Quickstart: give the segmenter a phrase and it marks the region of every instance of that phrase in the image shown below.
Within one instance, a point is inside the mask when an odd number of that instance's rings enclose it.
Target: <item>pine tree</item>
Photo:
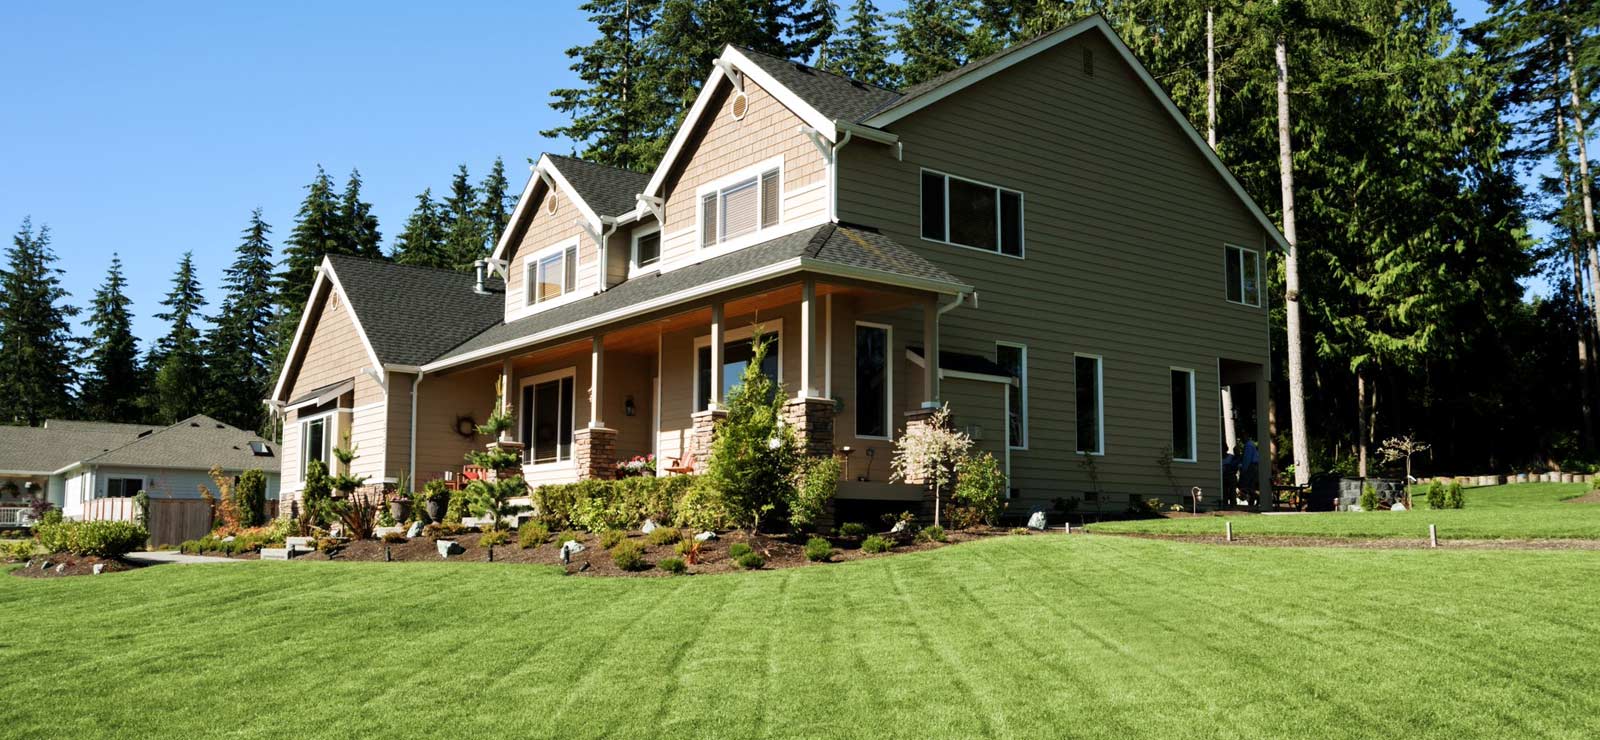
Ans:
[[[375,258],[383,257],[378,219],[371,212],[371,204],[362,200],[360,191],[362,182],[359,170],[352,169],[336,213],[336,220],[339,225],[338,245],[333,252]]]
[[[87,324],[91,331],[88,346],[87,369],[82,381],[80,396],[80,409],[85,419],[115,422],[133,423],[141,420],[140,399],[146,391],[139,362],[137,342],[131,330],[130,300],[125,294],[126,285],[121,258],[114,253],[104,282],[96,292]]]
[[[205,342],[210,412],[217,419],[243,429],[260,429],[263,415],[263,401],[270,392],[276,299],[272,282],[272,247],[269,240],[271,228],[263,219],[261,209],[257,207],[252,213],[233,262],[225,271],[225,296]]]
[[[449,268],[460,270],[472,270],[474,261],[487,257],[484,247],[484,238],[487,228],[482,221],[477,189],[470,183],[468,170],[465,164],[460,164],[452,181],[450,194],[443,201],[440,214],[444,236],[443,252]]]
[[[48,418],[70,415],[74,403],[70,392],[75,379],[70,348],[73,342],[68,321],[79,310],[63,302],[70,296],[61,284],[62,271],[53,265],[57,258],[50,246],[50,229],[43,225],[35,234],[30,219],[24,219],[7,252],[7,266],[0,274],[0,423],[38,425]]]
[[[663,151],[658,141],[677,113],[664,104],[646,57],[646,43],[661,4],[661,0],[592,0],[580,6],[596,26],[600,37],[588,45],[571,47],[566,53],[583,86],[552,90],[553,108],[572,117],[568,124],[541,132],[544,137],[567,137],[582,147],[582,158],[602,164],[645,171],[660,159]]]
[[[485,177],[479,187],[481,202],[479,206],[479,217],[484,226],[485,232],[484,239],[487,251],[492,251],[509,221],[510,213],[514,208],[516,199],[511,195],[502,159],[497,157],[488,176]]]
[[[952,2],[948,0],[911,0],[897,15],[900,21],[895,40],[895,48],[902,56],[900,75],[905,85],[916,85],[960,66],[969,60],[970,37],[969,28],[974,21],[969,3],[962,1]]]
[[[854,0],[851,6],[849,21],[838,38],[831,45],[831,55],[820,66],[825,69],[867,83],[891,88],[898,84],[893,66],[888,60],[890,48],[884,18],[872,0]]]
[[[290,322],[297,322],[309,297],[316,270],[327,254],[341,252],[347,232],[342,226],[339,217],[340,203],[334,193],[330,179],[319,164],[316,177],[307,187],[307,194],[296,217],[296,222],[289,236],[284,239],[284,260],[276,281],[285,314]],[[287,325],[280,330],[280,337],[292,336],[295,326]]]
[[[432,200],[431,189],[425,189],[417,198],[418,203],[396,240],[392,257],[396,263],[417,266],[451,268],[451,263],[444,249],[445,232],[438,205]]]
[[[206,304],[193,265],[192,252],[186,252],[173,279],[173,288],[161,304],[168,310],[155,316],[169,322],[170,330],[156,344],[153,407],[158,421],[170,424],[204,410],[206,397],[205,351],[198,323],[201,319],[200,309]]]

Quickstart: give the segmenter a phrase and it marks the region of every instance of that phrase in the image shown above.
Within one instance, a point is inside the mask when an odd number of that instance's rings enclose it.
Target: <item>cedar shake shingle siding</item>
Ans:
[[[1030,449],[1011,452],[1014,481],[1030,503],[1046,504],[1056,496],[1077,495],[1090,486],[1076,456],[1074,353],[1104,355],[1105,456],[1096,460],[1107,492],[1170,496],[1196,485],[1215,493],[1219,475],[1218,357],[1268,363],[1267,310],[1227,303],[1222,271],[1225,242],[1265,252],[1272,242],[1259,223],[1101,34],[1084,33],[886,127],[904,143],[904,162],[896,161],[892,147],[853,144],[841,152],[839,219],[870,224],[978,288],[980,308],[963,307],[944,316],[941,325],[943,348],[993,357],[996,340],[1028,345]],[[1017,190],[1024,194],[1025,260],[920,239],[919,172],[924,167]],[[1170,438],[1169,369],[1174,365],[1196,371],[1199,461],[1173,464],[1174,482],[1155,463]],[[1098,61],[1093,77],[1083,74],[1086,47]]]

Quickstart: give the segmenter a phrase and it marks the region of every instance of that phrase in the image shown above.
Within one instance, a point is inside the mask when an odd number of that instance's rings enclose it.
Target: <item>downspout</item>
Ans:
[[[838,158],[839,151],[847,145],[853,138],[853,131],[846,130],[836,143],[832,144],[830,148],[829,165],[829,195],[830,201],[829,208],[830,222],[839,223],[838,208],[838,171],[839,167]]]
[[[417,484],[416,473],[416,464],[418,396],[419,387],[424,375],[419,367],[416,376],[412,384],[411,397],[410,401],[411,405],[408,462],[408,479],[414,490]]]
[[[609,289],[608,262],[608,252],[609,238],[619,229],[619,224],[616,218],[601,216],[601,228],[596,235],[598,251],[598,263],[597,276],[600,291],[602,292]]]

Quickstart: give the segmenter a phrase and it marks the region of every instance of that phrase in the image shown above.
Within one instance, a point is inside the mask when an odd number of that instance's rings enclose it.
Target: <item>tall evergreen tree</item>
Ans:
[[[901,54],[900,77],[906,85],[915,85],[961,66],[969,60],[971,39],[970,32],[974,24],[970,3],[963,0],[911,0],[897,15],[900,21],[895,40],[895,48]]]
[[[481,200],[479,207],[479,217],[484,226],[485,232],[484,238],[486,249],[492,251],[509,221],[510,214],[515,205],[515,197],[511,194],[502,159],[497,157],[489,173],[479,185]]]
[[[291,322],[297,322],[309,296],[316,270],[326,255],[345,251],[347,232],[339,218],[340,202],[326,173],[319,164],[315,179],[306,187],[307,193],[297,214],[294,227],[284,242],[284,257],[281,270],[277,277],[277,285],[285,314]],[[295,327],[289,324],[280,331],[281,339],[293,334]]]
[[[270,392],[276,299],[272,277],[272,247],[269,240],[271,227],[263,221],[261,208],[256,208],[252,213],[233,262],[225,271],[224,286],[227,291],[205,341],[210,413],[220,420],[244,429],[258,429],[262,427],[263,401]]]
[[[114,253],[104,282],[96,292],[87,324],[91,331],[88,346],[87,368],[80,390],[80,410],[85,419],[128,423],[139,422],[142,417],[140,400],[146,391],[139,362],[137,342],[131,327],[130,299],[125,295],[126,285],[121,258]]]
[[[382,238],[377,217],[371,213],[371,204],[362,200],[361,193],[362,180],[358,170],[352,169],[345,188],[339,202],[336,217],[339,228],[338,245],[333,252],[375,258],[383,258],[381,244]]]
[[[481,205],[478,198],[478,190],[470,183],[468,170],[465,164],[461,164],[452,180],[450,194],[443,200],[440,216],[443,223],[444,238],[443,251],[449,268],[460,270],[472,270],[474,261],[488,256],[484,248],[484,236],[488,230],[481,217]]]
[[[453,265],[445,251],[445,225],[440,213],[438,204],[433,201],[430,189],[425,189],[417,198],[418,203],[396,240],[392,257],[396,263],[418,266],[449,268]]]
[[[583,86],[553,90],[553,108],[570,116],[570,123],[541,132],[547,137],[567,137],[582,147],[581,157],[595,162],[644,172],[662,156],[661,135],[677,113],[662,101],[655,77],[656,68],[647,63],[647,43],[662,0],[592,0],[580,6],[596,26],[599,38],[587,45],[573,47],[565,51]]]
[[[206,304],[193,265],[192,252],[186,252],[173,279],[173,288],[161,303],[167,310],[155,316],[170,323],[169,332],[157,342],[152,406],[158,421],[169,424],[205,410],[206,384],[205,350],[199,324],[202,318],[200,310]]]
[[[74,380],[71,333],[68,321],[79,309],[64,303],[70,294],[61,286],[62,271],[54,266],[57,258],[50,246],[49,226],[41,226],[36,234],[29,219],[24,219],[7,252],[7,266],[0,273],[0,423],[38,425],[51,416],[69,416],[73,409],[71,390]]]
[[[871,84],[892,88],[898,84],[894,66],[889,63],[890,46],[884,18],[872,0],[853,0],[848,23],[837,38],[830,44],[831,53],[821,66],[830,71]]]

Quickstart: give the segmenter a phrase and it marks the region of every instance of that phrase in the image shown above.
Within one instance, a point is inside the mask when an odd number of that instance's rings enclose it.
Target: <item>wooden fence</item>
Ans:
[[[184,541],[202,537],[211,530],[211,514],[206,502],[200,499],[161,499],[153,498],[149,500],[150,506],[150,546],[155,547],[178,544]],[[137,507],[133,498],[100,498],[87,502],[84,519],[94,521],[138,521]]]

